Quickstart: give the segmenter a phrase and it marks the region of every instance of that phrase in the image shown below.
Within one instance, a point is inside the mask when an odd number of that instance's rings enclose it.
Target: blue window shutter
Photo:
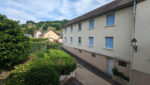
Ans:
[[[107,26],[111,26],[114,25],[114,18],[115,18],[114,14],[109,14],[111,15],[107,15]]]
[[[70,37],[70,38],[70,42],[72,45],[73,41],[72,37]]]
[[[113,48],[113,37],[106,37],[106,48]]]
[[[65,43],[67,43],[67,37],[65,37]]]
[[[81,42],[81,37],[78,37],[78,44],[82,43]]]
[[[89,37],[89,45],[92,46],[93,46],[93,37]]]
[[[94,20],[90,20],[90,29],[93,29],[94,27]]]
[[[82,24],[80,22],[78,25],[78,29],[80,32],[82,28]]]

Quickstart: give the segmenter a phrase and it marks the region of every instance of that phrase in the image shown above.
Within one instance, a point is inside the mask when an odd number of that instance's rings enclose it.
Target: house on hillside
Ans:
[[[42,32],[38,30],[36,30],[34,34],[34,38],[40,38],[40,35],[42,35]]]
[[[132,76],[132,85],[146,85],[150,83],[150,59],[148,50],[150,50],[149,43],[148,41],[150,41],[147,37],[149,33],[150,27],[148,22],[150,22],[149,20],[150,16],[148,16],[150,7],[150,0],[136,0],[137,2],[137,11],[136,27],[134,23],[133,6],[133,0],[115,0],[111,2],[88,13],[73,19],[66,24],[63,28],[63,48],[68,51],[76,55],[80,58],[97,68],[105,73],[110,76],[114,76],[112,69],[117,68],[119,72],[123,74],[125,78],[129,78],[129,76]],[[132,41],[134,33],[133,35],[134,26],[136,30],[137,29],[135,33],[137,33],[136,36],[138,40],[139,38],[139,43],[138,43],[141,49],[139,49],[136,53],[132,53],[133,48],[132,50],[131,39]],[[132,60],[133,54],[135,55],[133,65],[132,64]],[[129,75],[133,73],[133,75]],[[140,33],[142,32],[143,34]]]
[[[50,30],[45,32],[40,35],[40,38],[47,38],[51,41],[54,42],[58,42],[59,38],[59,34],[58,36],[54,31]]]

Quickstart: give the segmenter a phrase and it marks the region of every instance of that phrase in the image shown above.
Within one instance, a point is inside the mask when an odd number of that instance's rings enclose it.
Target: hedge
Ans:
[[[48,41],[40,41],[36,42],[32,42],[32,46],[31,53],[32,53],[44,50],[45,51],[49,50],[50,49],[59,49],[60,47],[60,45],[59,44]]]
[[[57,70],[58,74],[59,72],[61,76],[62,75],[70,74],[70,72],[71,72],[75,69],[77,64],[76,60],[69,55],[63,51],[55,49],[51,50],[53,49],[50,50],[46,53],[45,54],[40,56],[41,58],[43,55],[44,59],[43,57],[41,61],[40,59],[36,61],[38,63],[36,64],[44,63],[48,63],[49,62],[54,69]]]
[[[59,85],[59,75],[58,74],[53,68],[48,65],[41,65],[43,64],[34,66],[28,71],[27,72],[25,76],[25,81],[24,81],[26,85]]]
[[[42,39],[44,38],[36,39],[34,38],[30,40],[33,42],[39,42],[44,41],[48,41],[48,39]]]

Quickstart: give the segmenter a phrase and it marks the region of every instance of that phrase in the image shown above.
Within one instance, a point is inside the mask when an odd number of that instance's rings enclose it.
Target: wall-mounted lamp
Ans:
[[[137,52],[138,45],[137,47],[137,41],[134,37],[131,41],[132,46],[135,52]]]

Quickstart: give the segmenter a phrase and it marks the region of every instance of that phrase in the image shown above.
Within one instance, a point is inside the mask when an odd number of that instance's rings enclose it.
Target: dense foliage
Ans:
[[[50,49],[59,49],[60,48],[60,44],[51,42],[46,39],[32,39],[32,46],[31,51],[32,53],[35,52],[41,51],[39,52],[43,51],[46,51]]]
[[[43,32],[49,30],[53,30],[57,33],[60,34],[62,31],[62,26],[68,22],[68,20],[63,20],[61,21],[44,21],[46,22],[43,21],[36,23],[33,21],[27,21],[26,24],[23,24],[22,27],[23,28],[25,33],[27,34],[31,34],[33,37],[35,30],[41,30]]]
[[[39,65],[37,67],[37,65],[32,67],[29,71],[28,70],[25,76],[25,80],[24,81],[26,85],[59,85],[59,76],[57,72],[52,68],[48,65],[41,65],[43,64]]]
[[[69,55],[63,51],[55,49],[56,50],[50,50],[46,53],[42,53],[41,56],[37,56],[40,58],[42,58],[36,61],[38,65],[39,64],[45,64],[49,63],[60,75],[64,75],[68,74],[73,71],[76,67],[76,63],[75,59],[74,59]]]
[[[33,42],[39,42],[44,41],[48,41],[48,39],[44,39],[42,38],[36,39],[34,38],[30,40]]]
[[[18,23],[18,22],[8,19],[7,18],[6,16],[0,15],[0,68],[5,69],[7,69],[25,61],[26,60],[27,60],[30,50],[30,39],[24,35],[24,33],[21,28],[19,24]]]
[[[4,84],[5,85],[58,85],[59,83],[59,79],[60,75],[63,75],[68,74],[73,71],[76,67],[77,63],[76,63],[75,59],[74,59],[69,55],[63,51],[57,49],[53,50],[51,49],[46,52],[44,50],[42,54],[41,52],[41,56],[37,56],[37,59],[33,61],[27,62],[29,63],[19,65],[14,68],[16,69],[11,72],[10,71],[10,75],[8,79]]]

